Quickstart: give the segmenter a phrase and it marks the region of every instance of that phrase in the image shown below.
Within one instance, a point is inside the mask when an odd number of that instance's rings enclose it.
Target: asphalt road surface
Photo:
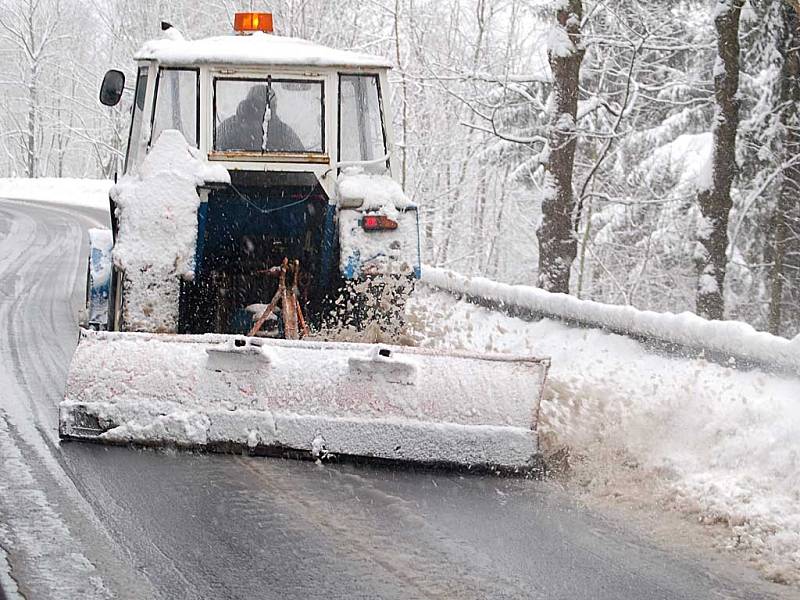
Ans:
[[[753,573],[655,544],[618,523],[586,510],[551,483],[421,470],[317,464],[277,459],[138,450],[58,441],[56,409],[77,337],[76,315],[83,300],[85,276],[85,228],[107,222],[106,215],[90,210],[0,200],[0,587],[7,598],[256,598],[260,599],[369,598],[417,598],[678,599],[787,597],[789,590],[759,581]]]

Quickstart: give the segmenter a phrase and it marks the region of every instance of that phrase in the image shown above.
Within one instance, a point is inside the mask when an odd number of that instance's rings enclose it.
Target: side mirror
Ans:
[[[103,105],[111,107],[118,104],[123,94],[125,81],[125,75],[121,71],[112,69],[105,74],[100,91],[100,101]]]

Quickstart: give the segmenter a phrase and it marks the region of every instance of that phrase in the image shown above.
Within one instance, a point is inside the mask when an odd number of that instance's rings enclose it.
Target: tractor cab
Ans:
[[[382,58],[324,47],[304,40],[274,35],[269,13],[241,13],[236,16],[234,35],[189,41],[168,24],[162,24],[166,37],[146,43],[136,55],[137,70],[123,177],[134,178],[164,132],[178,130],[204,163],[225,167],[231,181],[198,184],[197,233],[191,277],[180,277],[178,320],[170,329],[177,333],[248,333],[257,307],[267,305],[283,284],[273,275],[281,265],[292,264],[289,286],[296,292],[298,310],[312,323],[317,323],[338,294],[350,284],[384,276],[411,278],[419,275],[419,231],[416,206],[408,200],[395,180],[397,165],[391,156],[392,130],[387,98],[389,64]],[[135,285],[116,265],[111,285],[108,328],[147,330],[147,323],[125,324],[126,285]],[[110,70],[103,82],[101,101],[109,106],[118,103],[124,88],[124,75]],[[112,227],[116,239],[118,222],[112,199]]]

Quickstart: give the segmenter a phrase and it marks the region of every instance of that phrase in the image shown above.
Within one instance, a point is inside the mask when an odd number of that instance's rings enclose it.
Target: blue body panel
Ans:
[[[320,203],[307,199],[285,198],[278,194],[271,195],[268,191],[247,189],[246,192],[252,200],[248,200],[228,191],[215,191],[207,202],[202,202],[198,209],[198,233],[195,254],[195,275],[199,274],[214,256],[234,255],[241,250],[235,243],[244,236],[266,236],[287,241],[290,246],[302,246],[304,236],[309,226],[309,205],[313,204],[319,207]]]
[[[110,229],[90,229],[88,233],[90,246],[89,256],[87,300],[87,325],[94,329],[103,330],[107,329],[112,268],[112,260],[113,240]]]
[[[202,269],[205,247],[206,227],[208,215],[208,201],[199,203],[197,215],[198,228],[196,242],[194,266],[194,273],[196,277]]]
[[[324,222],[321,257],[320,282],[323,289],[327,289],[330,283],[332,271],[334,267],[335,253],[337,242],[336,213],[336,206],[332,204],[328,204]]]

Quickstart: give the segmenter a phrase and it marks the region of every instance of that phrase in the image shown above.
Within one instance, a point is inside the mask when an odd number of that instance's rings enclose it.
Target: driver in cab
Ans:
[[[251,87],[246,97],[240,102],[234,115],[230,116],[219,124],[216,131],[216,145],[219,150],[228,151],[267,152],[305,152],[304,145],[292,128],[279,118],[277,112],[277,98],[274,89],[269,85],[259,84]]]

